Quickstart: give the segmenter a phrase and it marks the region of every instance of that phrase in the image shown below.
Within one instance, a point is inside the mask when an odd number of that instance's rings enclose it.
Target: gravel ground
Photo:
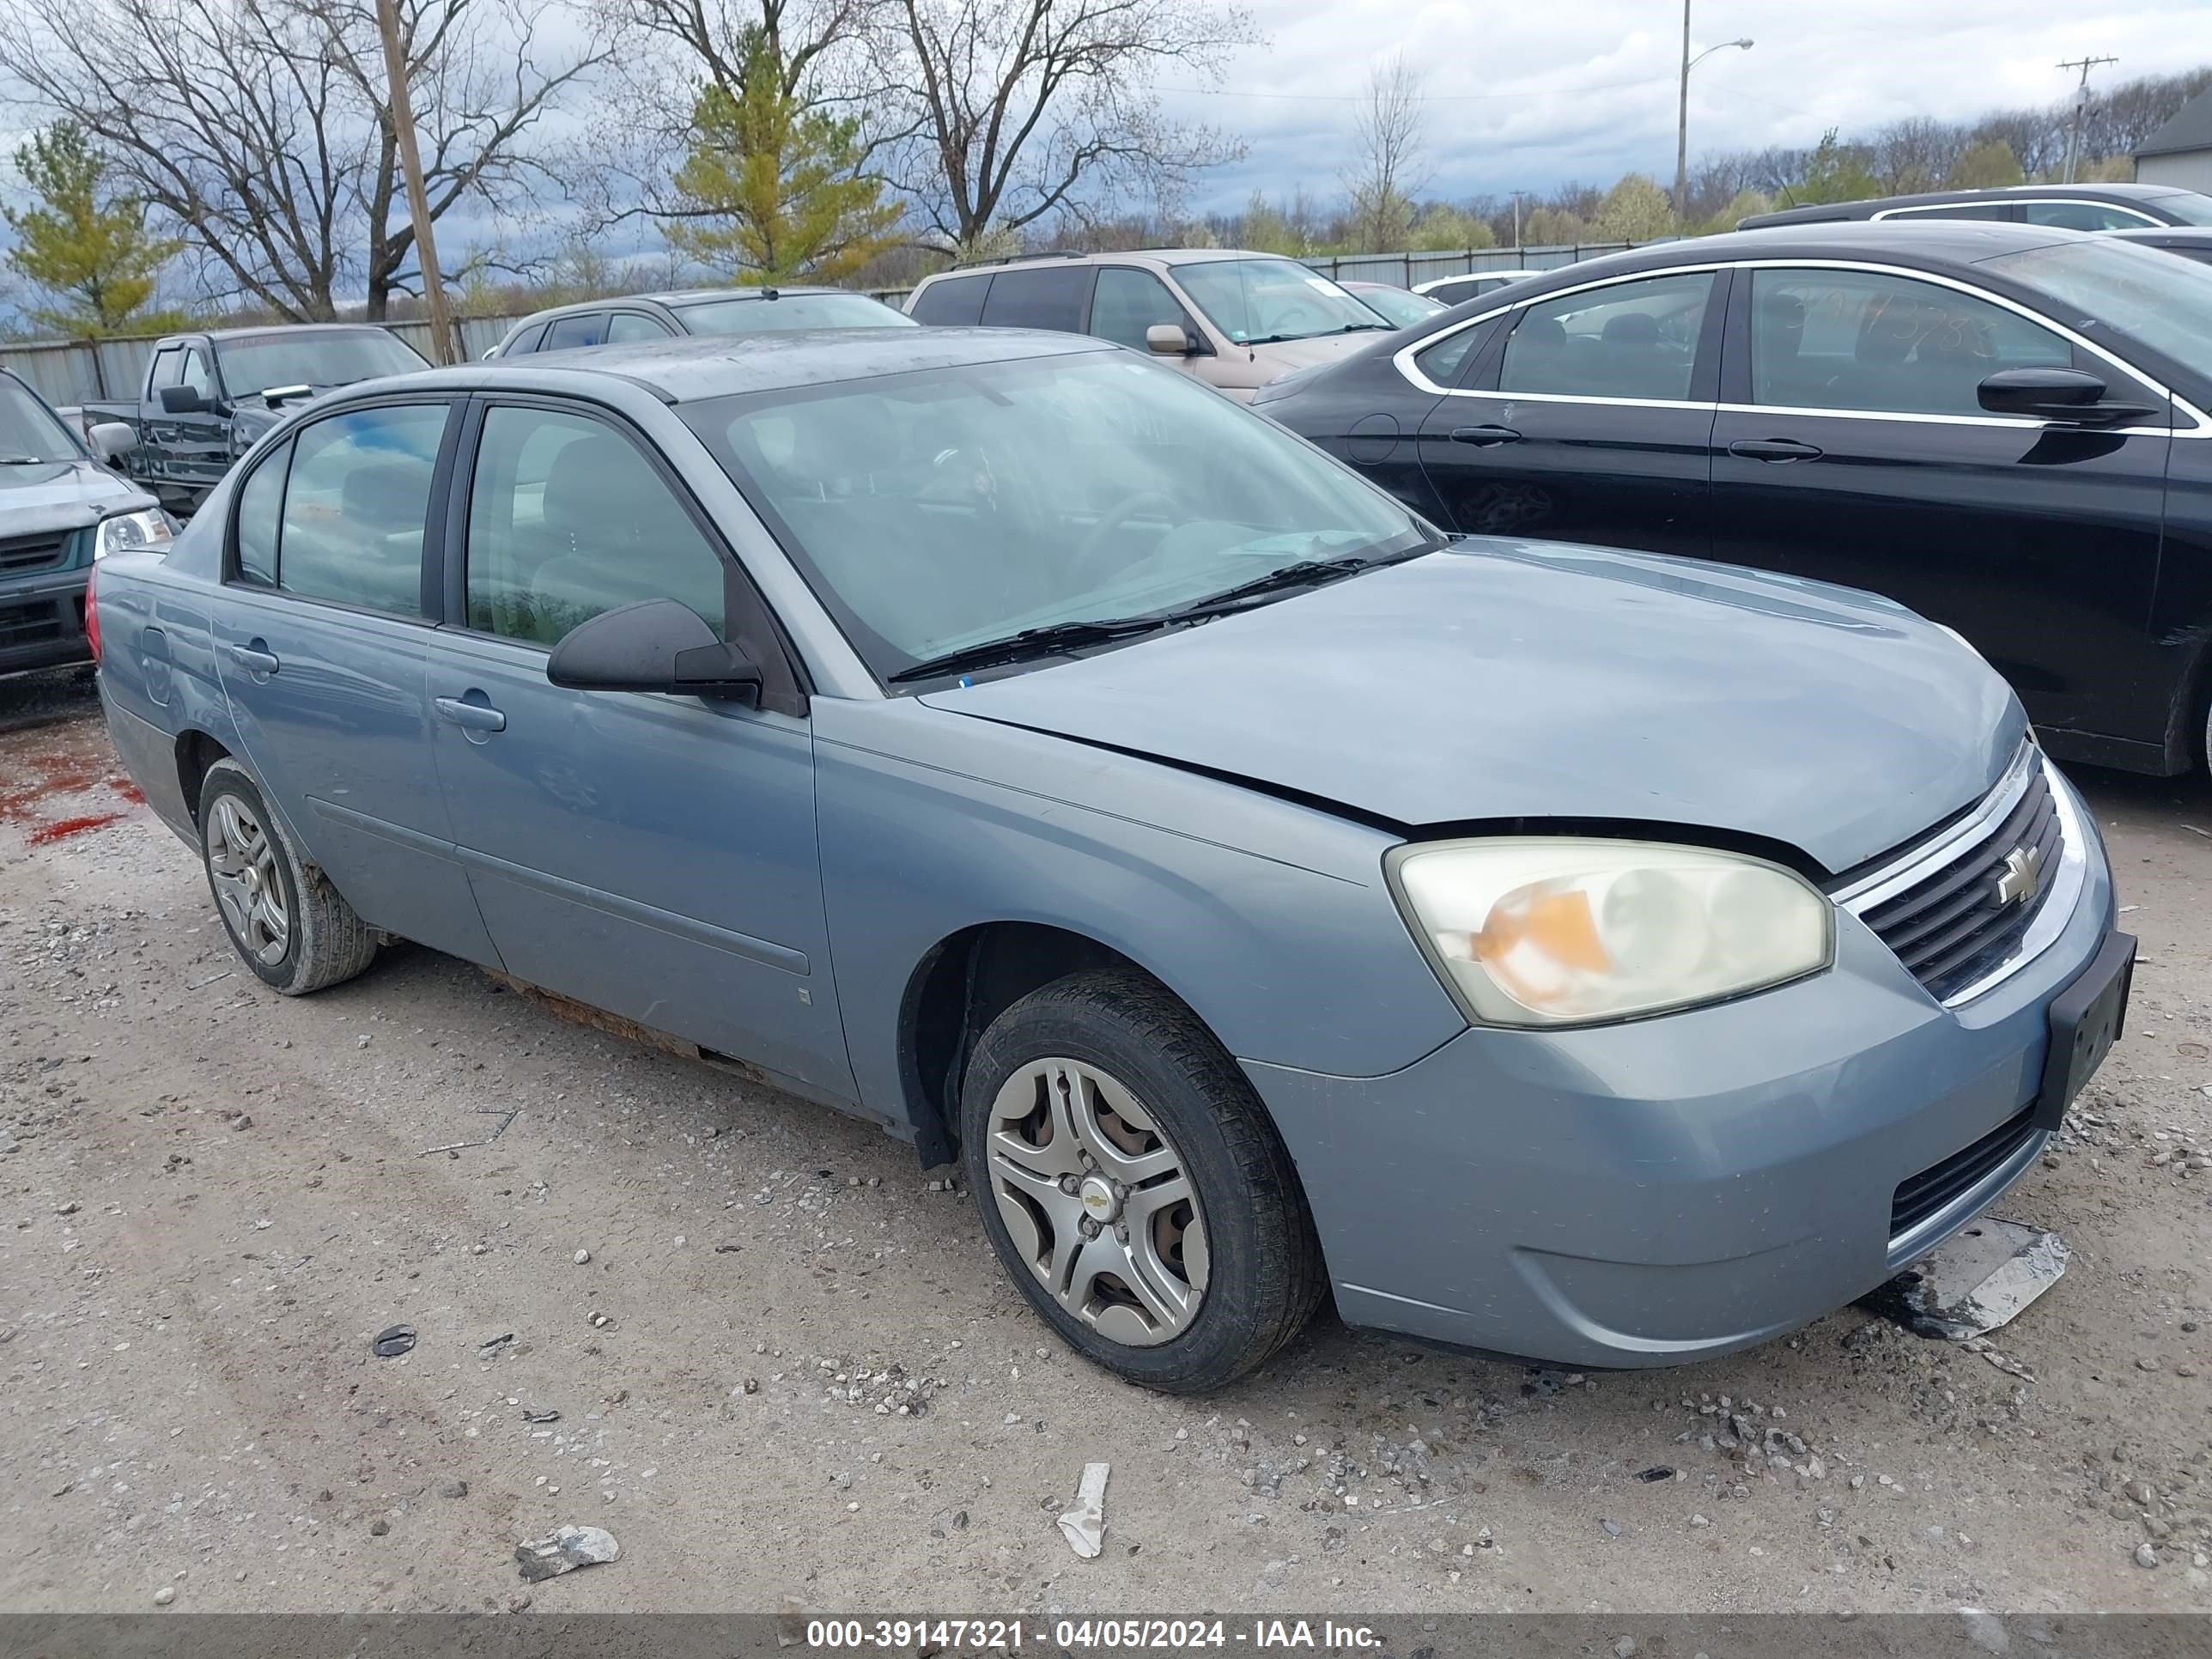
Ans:
[[[449,958],[398,948],[352,985],[288,1002],[235,968],[193,857],[119,787],[82,687],[1,690],[0,842],[0,1609],[268,1609],[769,1610],[790,1596],[817,1608],[988,1611],[2171,1609],[2212,1606],[2210,1323],[2212,1102],[2212,802],[2203,787],[2087,774],[2143,949],[2130,1034],[2006,1214],[2062,1231],[2075,1255],[2065,1278],[1978,1355],[1844,1310],[1760,1351],[1674,1373],[1582,1376],[1435,1354],[1323,1321],[1256,1379],[1206,1402],[1162,1400],[1103,1377],[1048,1338],[988,1256],[969,1198],[933,1184],[904,1147],[856,1122],[566,1021]],[[525,1589],[513,1547],[570,1521],[615,1532],[620,1559]],[[1112,1462],[1104,1556],[1076,1560],[1054,1525],[1087,1461]],[[375,1334],[405,1322],[419,1340],[404,1358],[374,1358]],[[1759,1453],[1724,1449],[1733,1413]]]

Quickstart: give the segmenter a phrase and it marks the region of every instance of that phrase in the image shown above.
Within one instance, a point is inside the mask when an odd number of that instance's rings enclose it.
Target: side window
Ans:
[[[991,278],[987,275],[952,277],[927,284],[915,298],[909,315],[918,323],[939,325],[972,325],[980,322]]]
[[[1990,222],[2014,222],[2014,209],[2008,202],[1993,203],[1957,203],[1896,210],[1879,216],[1886,220],[1903,219],[1907,220],[1936,219]]]
[[[542,323],[524,329],[501,355],[509,356],[529,354],[539,349],[547,328],[547,325]]]
[[[410,617],[419,616],[425,524],[437,453],[448,415],[445,404],[375,407],[334,416],[302,428],[294,438],[276,552],[277,586],[289,593]]]
[[[1075,264],[1000,271],[995,275],[980,319],[987,326],[1035,328],[1078,333],[1084,331],[1085,305],[1094,272],[1091,266]]]
[[[608,315],[602,311],[568,315],[555,319],[549,325],[541,349],[549,350],[580,348],[600,344],[605,341]]]
[[[608,324],[605,338],[608,343],[657,340],[668,337],[672,331],[655,319],[641,313],[622,312],[614,314]]]
[[[2061,337],[2005,307],[1948,287],[1880,273],[1823,270],[1761,270],[1752,272],[1751,398],[1759,404],[1909,413],[1978,415],[1978,382],[2003,368],[2071,366],[2072,349]]]
[[[465,554],[468,625],[479,631],[550,647],[580,623],[611,608],[650,599],[673,598],[703,617],[720,633],[724,623],[724,565],[716,551],[667,483],[631,441],[598,419],[538,408],[495,406],[485,416],[471,489]]]
[[[1449,388],[1456,385],[1469,362],[1479,352],[1480,345],[1490,337],[1496,324],[1485,323],[1462,328],[1416,355],[1414,361],[1423,374],[1437,386]]]
[[[1470,276],[1442,283],[1425,290],[1430,296],[1448,306],[1455,306],[1476,296],[1495,284],[1484,283],[1480,279]]]
[[[155,356],[149,380],[149,391],[156,392],[166,386],[179,383],[183,368],[184,349],[176,345],[159,350]]]
[[[2068,202],[2047,201],[2023,204],[2024,217],[2028,223],[2088,231],[2100,231],[2142,227],[2150,222],[2146,216],[2112,204],[2084,201]]]
[[[1533,302],[1521,314],[1508,341],[1498,381],[1501,392],[1679,400],[1689,397],[1699,334],[1713,283],[1711,272],[1687,272],[1618,283]]]
[[[266,587],[277,586],[277,546],[286,478],[292,455],[292,442],[289,440],[255,465],[240,489],[234,528],[234,565],[236,579],[247,585]]]
[[[1149,350],[1146,331],[1154,324],[1170,324],[1192,333],[1190,319],[1164,283],[1150,271],[1134,268],[1108,266],[1097,270],[1089,333],[1143,351]]]
[[[180,383],[198,392],[204,399],[213,400],[218,393],[212,367],[205,353],[195,346],[187,349],[184,357]]]

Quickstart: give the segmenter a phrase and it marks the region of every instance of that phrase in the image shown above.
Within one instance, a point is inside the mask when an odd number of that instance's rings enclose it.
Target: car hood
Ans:
[[[932,708],[1045,731],[1239,779],[1405,828],[1519,819],[1579,820],[1714,831],[1787,844],[1836,873],[1911,840],[1992,787],[2024,736],[2025,719],[2006,683],[1951,635],[1889,601],[1852,590],[1631,552],[1499,539],[1471,542],[1214,622],[1060,665],[924,696]]]
[[[53,529],[75,529],[117,512],[154,505],[151,499],[108,471],[88,460],[71,460],[35,465],[0,466],[0,538],[33,534]]]

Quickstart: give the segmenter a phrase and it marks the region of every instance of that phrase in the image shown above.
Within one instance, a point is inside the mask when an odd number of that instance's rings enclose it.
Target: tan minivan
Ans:
[[[1029,327],[1092,335],[1179,362],[1188,373],[1243,401],[1278,376],[1347,356],[1372,333],[1395,326],[1335,283],[1291,258],[1235,250],[1156,249],[1125,253],[1053,253],[975,262],[925,278],[908,296],[906,309],[914,320],[928,325]]]

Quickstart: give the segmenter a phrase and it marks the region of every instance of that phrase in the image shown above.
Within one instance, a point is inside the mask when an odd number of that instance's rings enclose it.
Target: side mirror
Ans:
[[[573,629],[556,643],[547,662],[546,675],[551,684],[571,689],[684,694],[750,701],[757,697],[763,680],[760,669],[738,645],[720,639],[702,617],[676,600],[659,598],[603,612]]]
[[[209,407],[208,403],[197,388],[181,384],[165,386],[158,390],[157,398],[161,409],[167,414],[178,415],[204,411]]]
[[[2122,424],[2155,416],[2159,411],[2146,404],[2106,400],[2106,383],[2097,376],[2075,368],[2018,368],[1995,372],[1978,383],[1978,398],[1980,407],[1992,413],[2026,416],[2066,423],[2094,426]]]
[[[1154,355],[1180,356],[1194,355],[1194,347],[1182,326],[1172,323],[1156,323],[1147,327],[1146,338],[1148,349]]]
[[[136,431],[127,423],[118,422],[101,422],[90,426],[86,434],[88,445],[96,457],[103,462],[112,463],[137,446],[138,439]]]

